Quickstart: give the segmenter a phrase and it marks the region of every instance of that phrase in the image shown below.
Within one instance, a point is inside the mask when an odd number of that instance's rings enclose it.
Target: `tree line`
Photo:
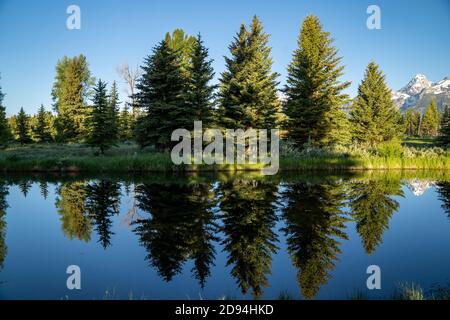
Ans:
[[[352,99],[343,92],[352,83],[340,80],[344,74],[342,60],[329,32],[325,31],[318,17],[310,14],[303,22],[288,70],[287,82],[279,95],[279,74],[272,70],[273,61],[269,44],[269,36],[264,30],[261,21],[255,16],[249,26],[242,24],[229,46],[229,54],[225,59],[226,69],[221,74],[217,85],[211,84],[215,74],[207,48],[200,34],[195,37],[186,34],[180,29],[166,35],[144,60],[139,70],[133,70],[126,66],[120,68],[120,74],[129,86],[128,98],[121,110],[117,85],[114,81],[109,88],[107,83],[91,76],[86,56],[65,57],[58,61],[52,92],[54,114],[41,106],[36,115],[29,116],[21,109],[18,114],[7,119],[1,101],[3,95],[0,90],[0,144],[5,145],[12,140],[23,144],[33,142],[86,143],[103,153],[120,141],[136,141],[141,148],[153,146],[158,150],[167,150],[172,146],[171,133],[178,128],[193,130],[193,121],[202,121],[205,127],[241,129],[258,128],[282,128],[284,135],[299,147],[307,145],[322,147],[331,145],[357,143],[371,148],[404,135],[439,136],[443,144],[449,144],[450,125],[448,107],[441,116],[433,100],[423,116],[409,109],[403,116],[394,104],[383,73],[373,60],[368,64],[356,98]]]

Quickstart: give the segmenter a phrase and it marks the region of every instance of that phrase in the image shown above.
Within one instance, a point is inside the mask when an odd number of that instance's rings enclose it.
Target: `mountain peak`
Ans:
[[[432,82],[427,79],[425,75],[421,74],[416,74],[409,82],[406,86],[401,89],[400,92],[405,93],[409,95],[415,95],[419,93],[424,89],[428,88],[432,86]]]
[[[416,74],[405,87],[398,91],[392,91],[392,97],[394,102],[400,109],[403,112],[410,108],[423,113],[430,102],[434,99],[436,100],[439,110],[443,110],[445,105],[450,105],[450,76],[446,76],[443,80],[433,83],[427,79],[425,75],[421,74]]]

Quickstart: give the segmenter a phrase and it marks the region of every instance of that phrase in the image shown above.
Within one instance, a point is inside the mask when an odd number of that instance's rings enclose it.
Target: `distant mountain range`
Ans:
[[[403,113],[408,109],[412,109],[416,111],[423,112],[426,108],[433,98],[435,98],[439,109],[441,112],[447,104],[450,108],[450,76],[446,77],[441,81],[434,83],[430,82],[423,74],[418,74],[411,79],[407,85],[398,91],[392,91],[394,103],[401,109],[399,110]]]
[[[446,104],[450,107],[450,76],[448,76],[439,82],[433,83],[427,79],[425,75],[417,74],[411,79],[407,85],[398,91],[392,91],[393,102],[398,106],[401,112],[403,113],[408,109],[412,109],[423,113],[434,97],[436,100],[439,112],[442,112]],[[287,97],[281,90],[278,94],[279,100],[284,103],[287,99]],[[348,108],[351,104],[350,102],[347,106]]]

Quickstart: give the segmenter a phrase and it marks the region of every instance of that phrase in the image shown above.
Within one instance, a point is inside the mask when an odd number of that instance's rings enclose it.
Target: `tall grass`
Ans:
[[[76,144],[70,145],[60,145],[56,144],[40,145],[35,144],[27,146],[14,145],[0,152],[0,171],[11,172],[31,171],[38,172],[77,172],[81,171],[98,173],[107,172],[183,172],[210,171],[214,172],[229,171],[260,171],[264,165],[259,164],[187,165],[173,165],[169,153],[158,153],[153,150],[139,150],[136,145],[123,145],[113,148],[104,155],[97,155],[88,147]],[[356,146],[333,148],[306,148],[299,151],[288,143],[282,142],[280,153],[280,171],[322,170],[332,171],[337,170],[407,170],[411,169],[420,170],[450,170],[450,151],[438,148],[421,148],[401,147],[397,150],[388,146],[383,149],[372,151]]]

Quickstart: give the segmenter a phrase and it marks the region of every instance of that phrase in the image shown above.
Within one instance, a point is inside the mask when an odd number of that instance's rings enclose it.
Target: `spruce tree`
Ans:
[[[398,201],[393,198],[403,196],[400,181],[393,179],[378,179],[380,180],[360,181],[351,183],[349,190],[349,206],[351,214],[356,224],[356,230],[360,236],[367,254],[372,254],[382,242],[383,232],[388,229],[391,216],[398,210],[400,206]]]
[[[289,137],[299,146],[308,143],[319,146],[337,143],[345,143],[349,141],[348,130],[348,122],[343,108],[348,99],[347,95],[341,92],[349,86],[351,82],[340,82],[339,78],[343,75],[344,66],[340,66],[341,58],[337,56],[338,51],[333,45],[333,40],[328,32],[324,31],[320,22],[316,16],[310,15],[304,20],[298,40],[298,48],[294,51],[292,61],[288,68],[287,86],[284,91],[287,97],[285,112],[288,118],[286,124]]]
[[[24,112],[23,108],[21,108],[17,116],[17,141],[22,144],[30,143],[31,142],[31,138],[29,133],[30,129],[29,124],[29,116]]]
[[[36,125],[32,128],[34,136],[34,139],[38,142],[48,142],[52,139],[50,130],[49,129],[48,119],[47,114],[43,105],[41,104],[36,117]]]
[[[177,53],[170,48],[166,41],[162,41],[159,45],[155,47],[152,54],[146,58],[142,67],[143,73],[137,84],[137,101],[143,112],[136,125],[135,135],[137,141],[141,148],[152,145],[158,150],[163,150],[169,148],[172,144],[171,139],[171,135],[174,130],[180,128],[188,128],[191,124],[191,115],[185,112],[184,90],[186,82],[182,74],[182,70],[179,63]]]
[[[358,95],[353,102],[350,113],[350,120],[352,125],[353,135],[354,139],[359,142],[374,147],[380,143],[385,141],[389,141],[397,137],[401,134],[401,115],[398,109],[392,101],[391,91],[388,87],[385,81],[385,77],[375,62],[370,62],[366,69],[364,78],[358,88]]]
[[[439,120],[439,113],[437,109],[436,101],[437,100],[433,99],[428,106],[426,110],[423,118],[422,127],[422,133],[427,136],[435,136],[438,134],[440,118]]]
[[[225,57],[226,71],[221,74],[219,95],[220,99],[219,114],[222,126],[226,128],[274,128],[278,126],[281,108],[277,93],[277,80],[278,74],[272,71],[271,49],[268,45],[269,35],[263,31],[263,26],[255,15],[249,30],[242,24],[229,49],[232,57]]]
[[[200,33],[195,40],[187,72],[188,76],[186,92],[186,112],[192,115],[192,123],[190,127],[192,127],[194,121],[202,121],[204,127],[209,127],[214,121],[213,95],[216,86],[209,84],[215,75],[212,66],[212,60],[208,60],[208,50],[204,45],[200,35]]]
[[[306,299],[313,299],[319,291],[321,285],[325,285],[331,278],[331,272],[335,267],[335,262],[341,252],[340,247],[342,240],[347,240],[346,224],[349,220],[343,207],[345,202],[345,191],[341,181],[320,181],[319,183],[302,181],[288,184],[282,194],[285,205],[283,214],[286,224],[283,230],[286,236],[287,249],[291,257],[294,267],[298,269],[297,279],[302,295]]]
[[[439,130],[440,135],[438,139],[439,146],[440,145],[446,147],[450,146],[450,113],[447,105],[445,109],[444,108],[444,113],[442,117],[440,131]]]
[[[109,114],[109,122],[110,130],[109,128],[111,139],[111,140],[115,142],[118,138],[119,122],[119,95],[118,91],[117,84],[114,80],[110,91],[108,104]]]
[[[130,141],[133,137],[133,128],[134,118],[133,114],[129,111],[129,104],[125,102],[123,109],[119,112],[118,119],[118,139],[121,141]]]
[[[0,146],[5,147],[12,137],[10,127],[8,123],[8,121],[6,117],[6,109],[3,105],[3,100],[5,95],[4,95],[0,85]]]
[[[92,101],[93,103],[92,108],[92,112],[89,119],[89,133],[87,143],[94,148],[98,148],[101,154],[114,145],[116,141],[116,137],[114,135],[115,130],[112,126],[110,101],[106,88],[106,83],[100,80],[99,80],[94,90],[94,95]]]
[[[111,236],[115,233],[111,230],[113,222],[111,217],[119,214],[120,198],[120,187],[119,183],[106,180],[99,180],[101,181],[91,183],[86,186],[86,197],[85,206],[87,214],[95,228],[95,229],[98,234],[98,241],[104,249],[111,245]]]

